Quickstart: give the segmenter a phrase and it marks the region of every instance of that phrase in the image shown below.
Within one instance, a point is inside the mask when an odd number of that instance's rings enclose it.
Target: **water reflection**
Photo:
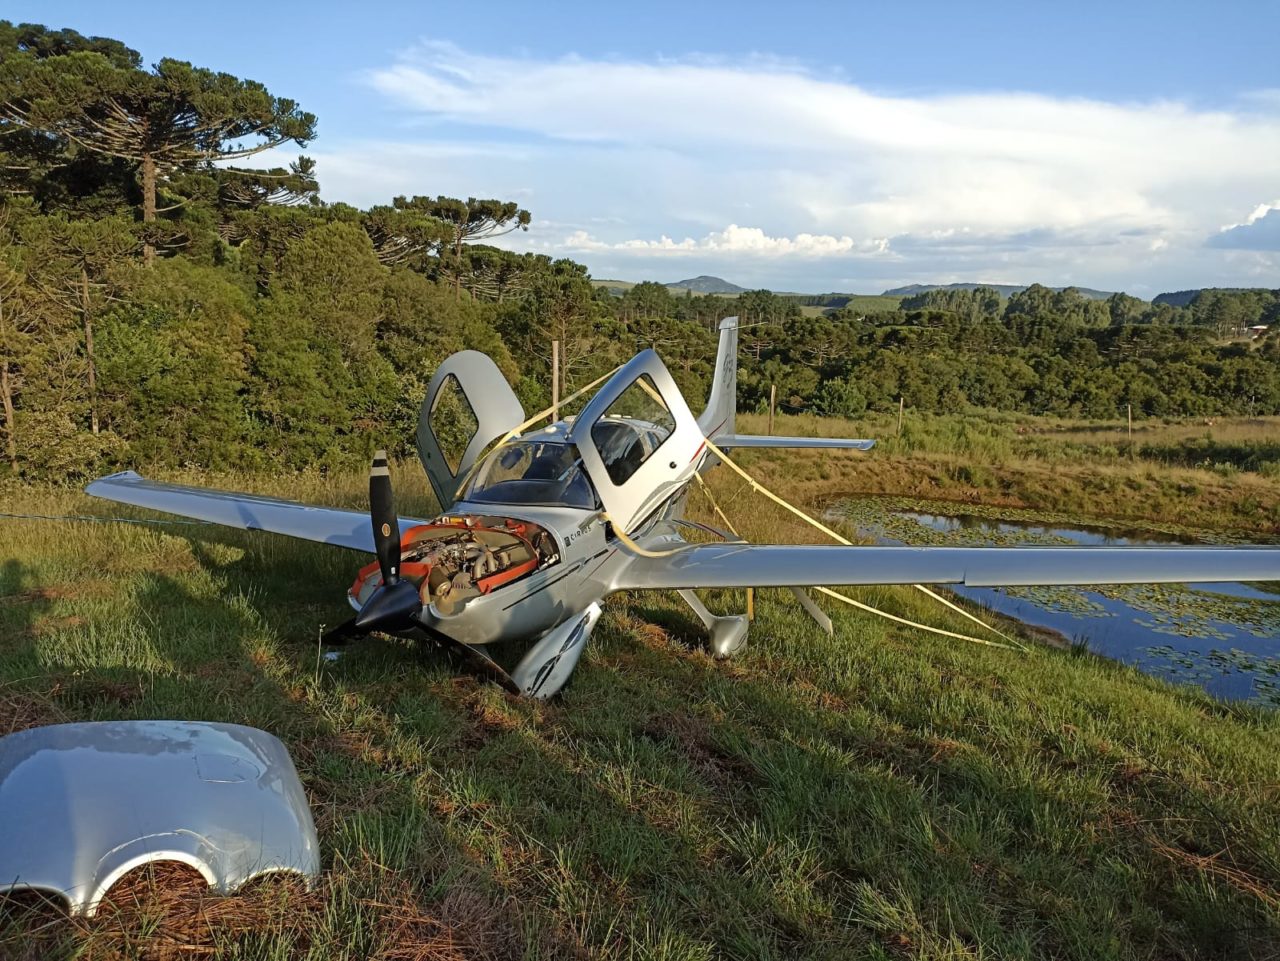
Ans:
[[[1142,670],[1173,680],[1195,682],[1212,694],[1227,699],[1254,700],[1280,706],[1280,649],[1275,640],[1280,631],[1280,595],[1273,584],[1216,583],[1180,585],[1124,585],[1111,587],[955,588],[956,593],[1031,624],[1056,631],[1074,642],[1086,643],[1090,650],[1139,666]],[[860,531],[882,543],[980,545],[1167,545],[1188,542],[1140,530],[1071,527],[970,515],[897,510],[873,500],[841,503],[839,513],[856,524]]]

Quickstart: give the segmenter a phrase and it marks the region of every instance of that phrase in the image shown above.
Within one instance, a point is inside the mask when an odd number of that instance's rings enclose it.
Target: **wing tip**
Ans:
[[[121,483],[131,483],[143,481],[143,477],[133,470],[125,470],[98,478],[88,483],[84,488],[84,492],[90,495],[95,495],[95,489],[107,485]]]

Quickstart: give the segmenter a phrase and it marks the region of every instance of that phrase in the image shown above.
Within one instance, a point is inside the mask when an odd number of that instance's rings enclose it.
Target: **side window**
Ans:
[[[616,485],[623,485],[647,459],[653,455],[675,428],[675,420],[648,375],[642,375],[620,394],[591,429],[591,441],[599,453],[611,481]],[[643,438],[647,433],[652,440],[652,445],[646,445]]]
[[[479,428],[478,420],[456,376],[450,373],[441,384],[432,405],[429,417],[429,426],[449,467],[450,472],[456,475],[463,455]]]

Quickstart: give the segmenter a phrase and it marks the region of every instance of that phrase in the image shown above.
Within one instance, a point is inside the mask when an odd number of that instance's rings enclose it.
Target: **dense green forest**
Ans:
[[[74,478],[116,466],[172,465],[299,468],[353,463],[381,445],[408,453],[418,406],[434,367],[453,350],[473,347],[495,356],[531,412],[549,400],[550,341],[561,341],[566,391],[608,370],[642,346],[656,346],[696,405],[709,383],[717,320],[734,312],[744,321],[740,401],[759,409],[774,383],[786,408],[847,416],[899,402],[928,411],[983,407],[1062,415],[1117,416],[1130,404],[1136,417],[1280,412],[1280,290],[1203,291],[1184,306],[1153,305],[1120,293],[1102,302],[1036,285],[1005,300],[993,289],[934,291],[904,299],[898,309],[870,313],[836,294],[806,299],[828,309],[822,317],[804,316],[801,298],[754,291],[732,298],[673,293],[658,283],[640,283],[619,296],[593,287],[583,264],[497,249],[486,241],[531,226],[531,213],[506,200],[415,195],[363,210],[321,199],[315,163],[303,155],[285,167],[253,167],[251,158],[271,148],[305,148],[317,135],[317,118],[259,83],[167,58],[149,66],[121,41],[0,21],[0,456],[12,476]],[[1247,327],[1271,324],[1271,332],[1250,340]]]

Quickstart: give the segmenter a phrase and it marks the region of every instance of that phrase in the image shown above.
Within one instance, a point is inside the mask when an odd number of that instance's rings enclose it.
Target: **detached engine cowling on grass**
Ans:
[[[411,528],[402,535],[400,575],[417,585],[424,606],[433,605],[439,614],[447,617],[469,598],[487,594],[559,560],[555,539],[539,526],[515,519],[468,514],[442,517],[431,523]],[[357,609],[383,581],[377,561],[361,569],[348,594]]]

